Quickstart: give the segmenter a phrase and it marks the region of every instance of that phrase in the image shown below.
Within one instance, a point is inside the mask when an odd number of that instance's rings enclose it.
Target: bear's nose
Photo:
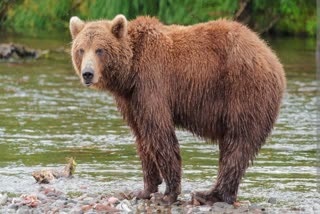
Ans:
[[[82,72],[82,76],[85,81],[86,85],[87,84],[91,83],[91,81],[94,75],[94,73],[93,69],[89,68],[85,68]]]

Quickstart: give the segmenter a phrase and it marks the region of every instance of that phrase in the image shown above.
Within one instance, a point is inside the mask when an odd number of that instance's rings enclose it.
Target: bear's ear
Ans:
[[[115,37],[120,38],[124,37],[127,33],[127,20],[125,16],[120,14],[121,15],[117,15],[112,21],[112,25],[111,30]]]
[[[75,38],[82,29],[84,28],[85,22],[84,22],[77,17],[78,16],[75,16],[71,17],[69,25],[70,32],[73,40],[74,38],[75,40]]]

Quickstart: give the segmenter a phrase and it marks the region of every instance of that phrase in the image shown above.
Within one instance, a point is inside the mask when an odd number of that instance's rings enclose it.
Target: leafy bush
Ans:
[[[255,30],[259,32],[266,32],[292,34],[316,35],[316,0],[58,0],[0,0],[0,26],[4,24],[8,28],[10,28],[15,31],[24,31],[44,30],[50,32],[62,30],[66,31],[70,17],[76,15],[89,20],[106,18],[111,19],[116,15],[120,13],[125,14],[128,19],[132,19],[139,15],[144,15],[157,16],[163,22],[167,24],[175,23],[178,24],[191,24],[216,19],[220,17],[225,17],[230,19],[234,18],[248,25]],[[240,7],[245,5],[244,9]]]

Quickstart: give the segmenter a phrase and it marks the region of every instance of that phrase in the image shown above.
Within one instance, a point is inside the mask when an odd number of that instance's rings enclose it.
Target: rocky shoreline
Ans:
[[[6,194],[0,194],[0,213],[17,213],[21,214],[30,213],[69,213],[73,214],[92,213],[173,213],[244,213],[274,213],[268,211],[269,209],[257,204],[252,204],[248,201],[238,202],[233,205],[220,202],[216,203],[212,206],[197,206],[189,204],[187,200],[184,201],[185,197],[182,195],[181,200],[170,206],[158,205],[153,198],[150,200],[138,200],[129,192],[120,192],[113,195],[89,194],[84,194],[72,197],[52,187],[49,187],[41,184],[36,192],[18,197],[11,197]],[[271,206],[274,201],[270,201],[266,206]]]

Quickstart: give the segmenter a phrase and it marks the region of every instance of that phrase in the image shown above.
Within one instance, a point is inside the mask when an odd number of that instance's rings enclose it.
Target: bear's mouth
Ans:
[[[90,82],[85,82],[83,84],[87,87],[89,87],[94,83]]]

